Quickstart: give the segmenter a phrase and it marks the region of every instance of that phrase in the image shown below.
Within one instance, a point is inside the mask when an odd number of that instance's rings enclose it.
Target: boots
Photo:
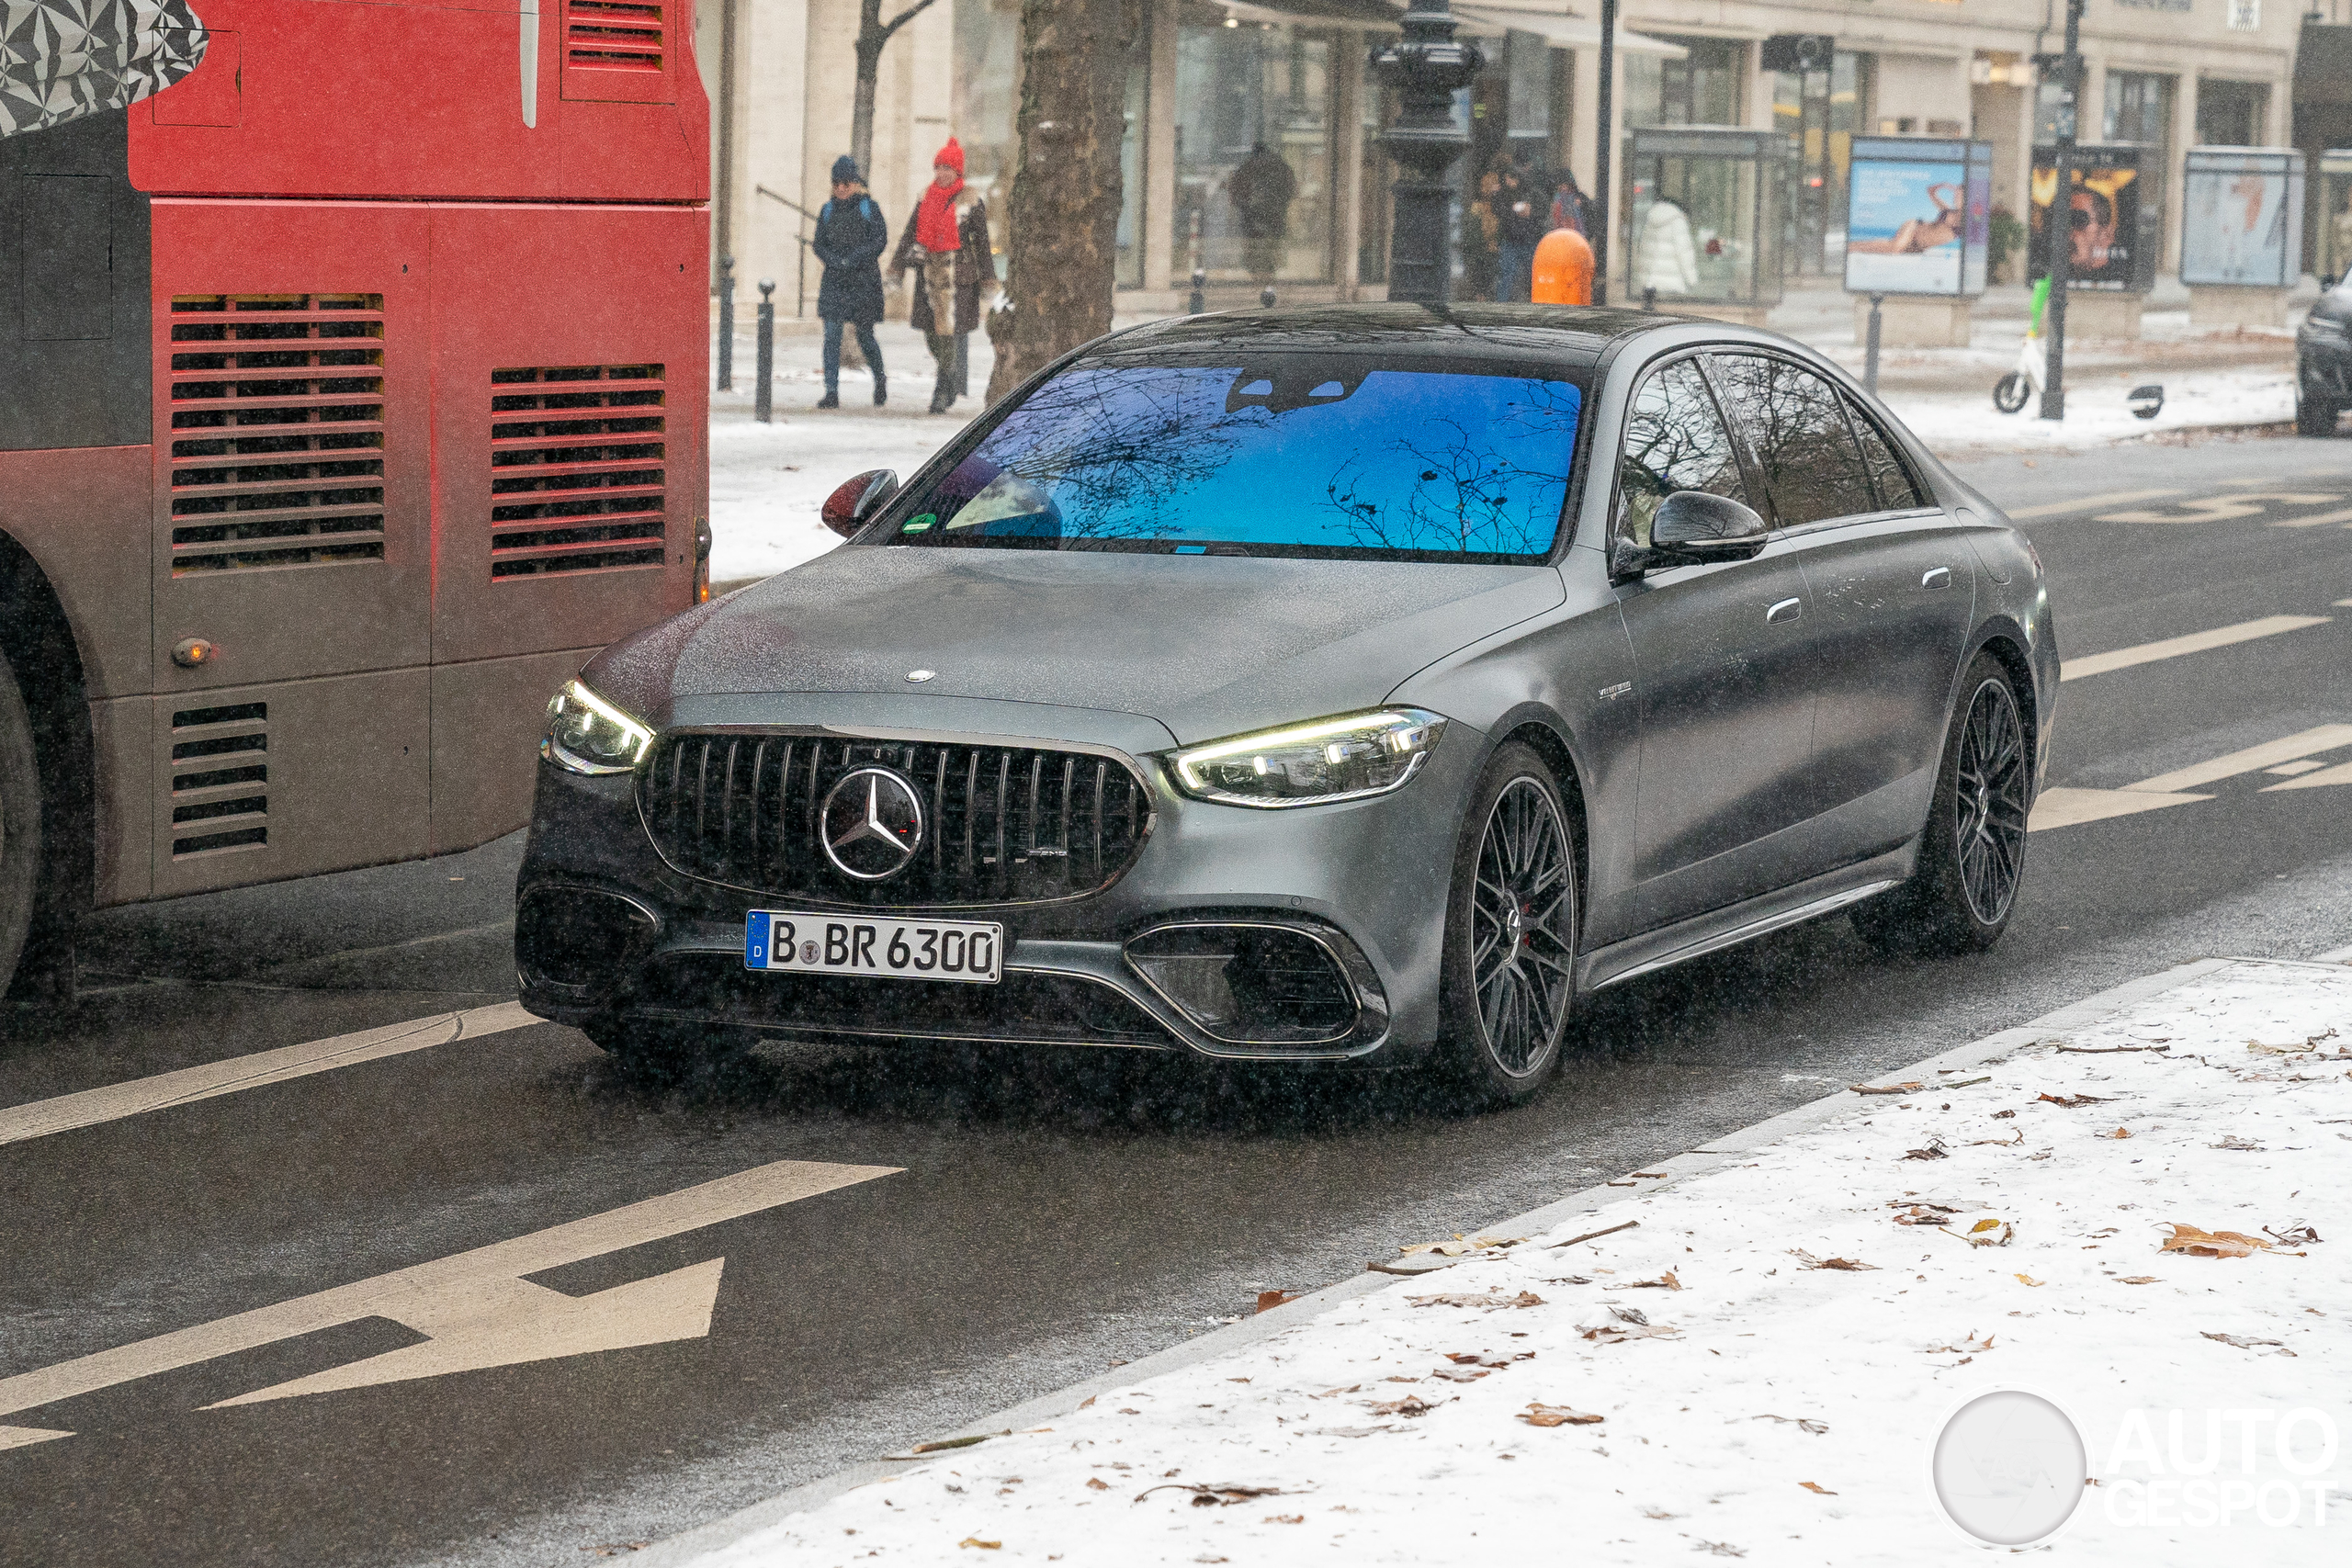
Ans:
[[[933,414],[939,414],[947,412],[953,400],[953,389],[943,377],[934,387],[928,412]]]
[[[878,374],[875,379],[872,402],[876,407],[886,406],[887,401],[887,380]]]
[[[837,409],[841,406],[837,390],[829,389],[815,407],[820,410]]]

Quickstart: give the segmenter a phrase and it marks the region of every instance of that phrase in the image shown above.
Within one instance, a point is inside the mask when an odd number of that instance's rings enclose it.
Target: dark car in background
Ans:
[[[2297,333],[2297,434],[2307,436],[2332,436],[2336,431],[2340,415],[2352,405],[2352,274],[2335,280],[2312,305]]]
[[[1996,941],[2016,907],[2029,810],[2044,766],[2059,670],[2041,566],[2026,540],[1836,367],[1783,338],[1721,324],[1601,310],[1383,305],[1197,316],[1113,334],[1066,358],[978,420],[910,480],[859,475],[827,507],[849,542],[827,556],[686,613],[601,653],[553,703],[519,897],[516,947],[525,1004],[628,1058],[671,1061],[758,1034],[812,1042],[921,1040],[1143,1047],[1220,1059],[1385,1066],[1436,1056],[1500,1101],[1536,1091],[1584,995],[1838,909],[1884,949],[1967,951]]]

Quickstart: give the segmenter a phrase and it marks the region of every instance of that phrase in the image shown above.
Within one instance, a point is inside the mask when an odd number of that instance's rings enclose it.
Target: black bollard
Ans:
[[[772,296],[776,286],[774,281],[763,279],[758,285],[761,301],[757,309],[755,345],[756,382],[754,396],[754,417],[760,423],[772,423],[772,377],[773,373],[775,310]]]
[[[719,260],[718,316],[716,387],[720,390],[732,390],[732,356],[734,323],[732,256],[721,256]]]
[[[1192,272],[1188,313],[1193,315],[1204,313],[1205,310],[1204,289],[1205,275],[1204,270],[1196,268]]]
[[[1875,397],[1877,389],[1882,338],[1882,309],[1884,294],[1874,292],[1869,295],[1871,308],[1867,325],[1864,383],[1866,390]]]
[[[1272,308],[1276,303],[1276,290],[1270,285],[1261,289],[1260,299],[1261,308]]]
[[[1643,291],[1643,310],[1646,312],[1656,312],[1657,289],[1653,287],[1645,287]]]

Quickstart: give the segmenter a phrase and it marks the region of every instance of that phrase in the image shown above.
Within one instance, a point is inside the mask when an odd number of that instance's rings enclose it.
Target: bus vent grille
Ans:
[[[385,559],[384,315],[382,296],[370,293],[177,296],[172,300],[170,333],[170,495],[173,576]]]
[[[264,848],[267,841],[268,728],[266,704],[250,703],[174,712],[171,734],[172,858],[175,862]]]
[[[504,579],[662,566],[665,535],[665,397],[662,365],[495,369],[492,374],[492,577]]]
[[[664,28],[662,5],[620,0],[571,0],[566,11],[565,65],[574,67],[659,73],[664,68]]]

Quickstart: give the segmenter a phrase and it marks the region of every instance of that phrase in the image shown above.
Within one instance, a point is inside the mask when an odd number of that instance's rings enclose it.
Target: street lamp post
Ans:
[[[2064,362],[2066,305],[2071,262],[2074,207],[2072,197],[2073,153],[2077,142],[2084,64],[2079,47],[2085,0],[2068,0],[2063,61],[2064,107],[2059,117],[2054,142],[2055,189],[2043,228],[2049,294],[2045,315],[2045,374],[2039,418],[2061,422],[2064,417]]]
[[[1611,216],[1615,109],[1613,102],[1614,51],[1619,0],[1601,0],[1600,26],[1594,189],[1589,197],[1592,217],[1590,241],[1595,254],[1591,302],[1596,305],[1607,304]]]
[[[1371,64],[1401,94],[1402,108],[1396,123],[1382,140],[1401,170],[1395,186],[1388,299],[1433,306],[1445,304],[1451,264],[1446,243],[1450,192],[1442,177],[1468,142],[1468,136],[1453,123],[1453,95],[1473,80],[1485,61],[1476,45],[1453,39],[1456,24],[1446,0],[1409,0],[1397,40],[1374,48]]]

